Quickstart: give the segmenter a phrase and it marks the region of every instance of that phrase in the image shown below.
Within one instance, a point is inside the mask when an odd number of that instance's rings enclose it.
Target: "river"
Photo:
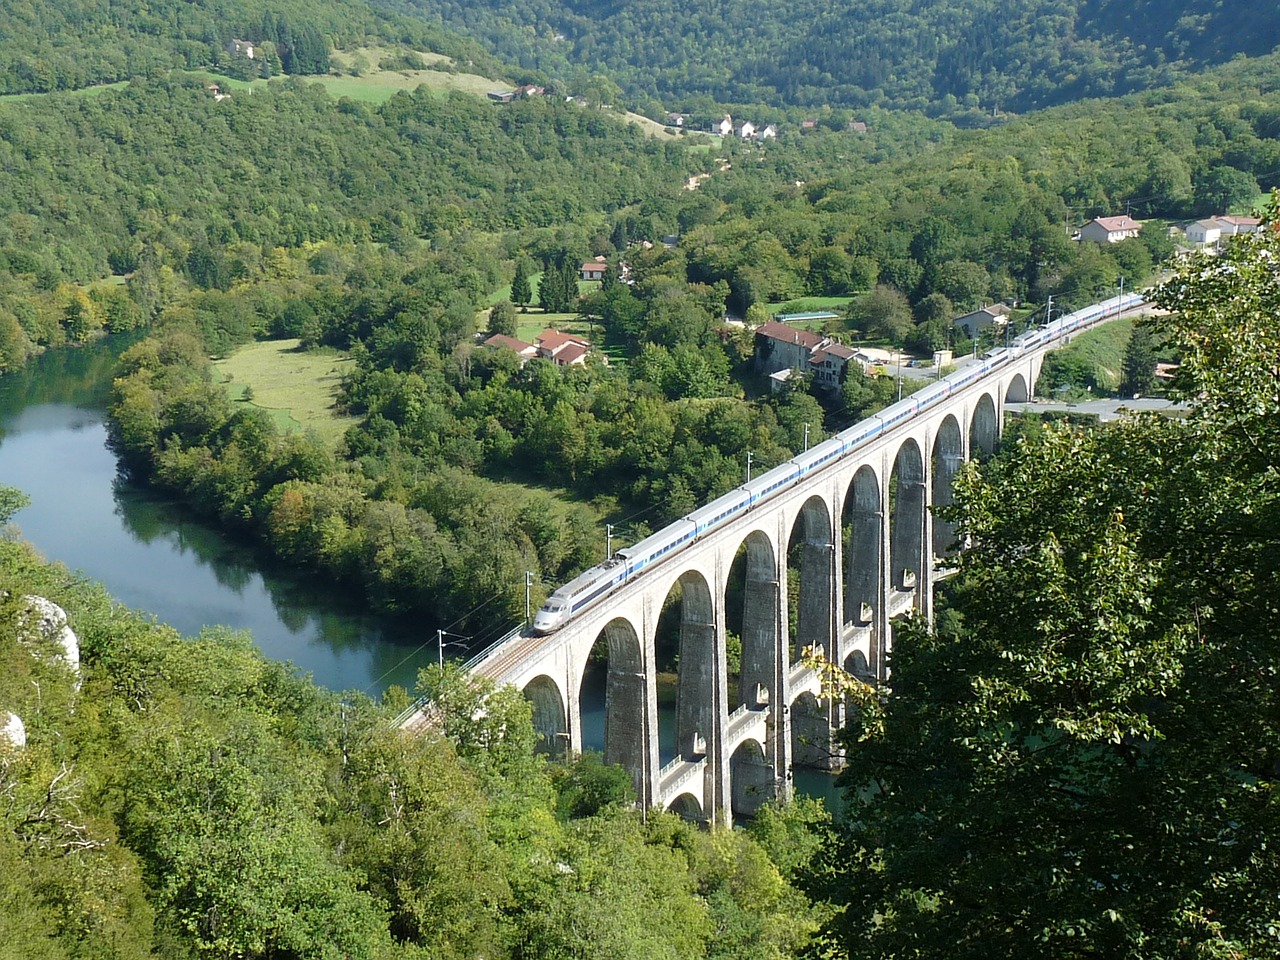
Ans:
[[[189,636],[213,624],[249,631],[266,656],[292,662],[326,688],[381,694],[392,683],[412,689],[418,668],[436,658],[434,633],[364,613],[354,601],[344,603],[331,586],[274,563],[168,500],[119,477],[115,455],[106,447],[105,408],[115,359],[128,342],[116,338],[89,347],[49,352],[20,372],[0,377],[0,482],[23,490],[32,503],[13,518],[22,536],[48,558],[101,583],[123,604],[152,614]]]

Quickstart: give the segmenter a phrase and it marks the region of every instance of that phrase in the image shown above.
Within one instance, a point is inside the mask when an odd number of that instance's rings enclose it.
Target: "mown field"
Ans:
[[[214,367],[233,400],[252,404],[270,413],[282,432],[312,431],[331,445],[336,445],[345,431],[359,418],[339,415],[333,407],[340,381],[351,361],[342,353],[331,350],[299,351],[297,339],[250,343],[226,358],[215,362]]]

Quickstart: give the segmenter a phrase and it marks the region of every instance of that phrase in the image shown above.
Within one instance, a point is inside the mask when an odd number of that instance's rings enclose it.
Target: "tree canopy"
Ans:
[[[1265,230],[1230,244],[1221,257],[1198,256],[1156,292],[1157,303],[1172,312],[1158,324],[1182,357],[1178,388],[1194,409],[1188,421],[1138,417],[1113,428],[1028,430],[999,459],[963,470],[956,493],[957,534],[969,544],[934,630],[914,621],[898,630],[885,701],[860,713],[845,735],[849,817],[814,884],[848,905],[829,929],[831,947],[842,957],[1024,957],[1041,951],[1059,957],[1264,957],[1274,955],[1280,876],[1270,852],[1276,841],[1277,704],[1280,495],[1273,472],[1280,450],[1275,370],[1280,362],[1280,241],[1274,200]]]

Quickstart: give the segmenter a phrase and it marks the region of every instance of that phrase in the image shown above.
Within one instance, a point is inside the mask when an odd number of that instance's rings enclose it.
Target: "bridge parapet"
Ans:
[[[696,790],[688,790],[689,783],[704,776],[707,762],[705,757],[692,761],[678,756],[660,769],[658,778],[659,806],[664,810],[683,793],[689,792],[698,798],[700,804],[705,807],[701,783]]]
[[[731,757],[740,745],[746,741],[754,740],[763,747],[767,742],[767,728],[770,712],[768,706],[753,708],[746,704],[742,704],[729,717],[725,727],[724,740],[724,754]]]
[[[915,605],[916,593],[915,589],[907,590],[895,589],[890,592],[888,607],[888,616],[890,620],[911,611]]]
[[[821,684],[821,676],[817,670],[800,662],[792,668],[789,678],[790,699],[794,702],[796,698],[805,693],[808,693],[819,699],[822,695]]]

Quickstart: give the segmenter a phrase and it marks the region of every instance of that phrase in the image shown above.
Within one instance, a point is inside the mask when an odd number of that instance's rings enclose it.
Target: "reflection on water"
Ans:
[[[433,628],[368,616],[330,587],[269,561],[169,502],[118,477],[115,457],[106,446],[104,410],[113,364],[123,344],[119,342],[86,349],[51,352],[22,372],[0,378],[0,482],[24,490],[33,503],[14,518],[22,534],[45,556],[104,584],[110,593],[128,606],[149,612],[190,636],[212,623],[249,631],[268,657],[291,661],[321,683],[335,689],[360,689],[377,694],[393,683],[412,688],[418,667],[433,662],[434,646],[417,647],[434,636]]]

